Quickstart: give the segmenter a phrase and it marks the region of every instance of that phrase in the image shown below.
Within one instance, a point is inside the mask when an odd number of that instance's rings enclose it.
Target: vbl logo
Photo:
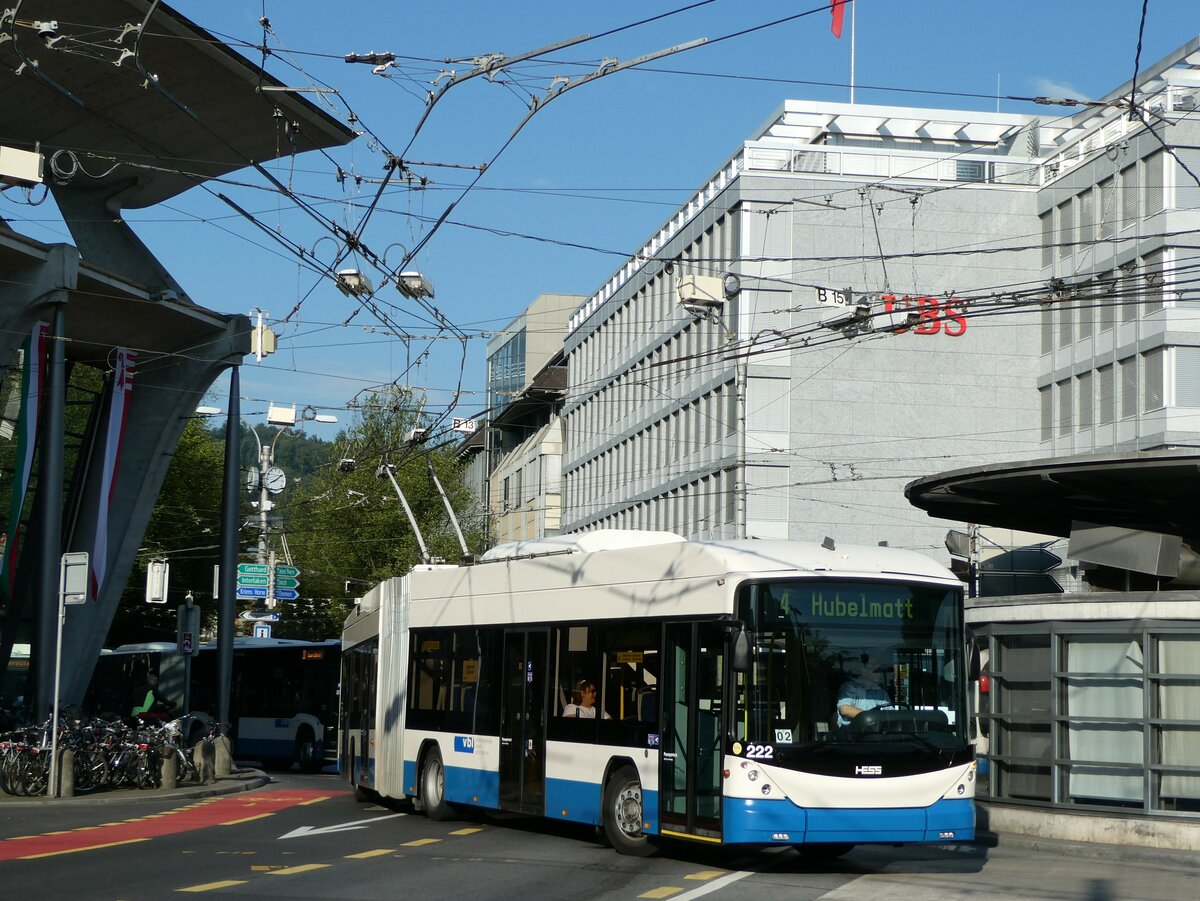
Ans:
[[[956,299],[941,301],[927,296],[913,297],[905,296],[897,299],[895,295],[882,295],[886,312],[901,311],[913,311],[919,313],[919,322],[912,332],[922,335],[929,335],[941,333],[949,337],[957,337],[963,335],[967,328],[964,302]],[[907,332],[908,328],[901,328],[897,332]]]

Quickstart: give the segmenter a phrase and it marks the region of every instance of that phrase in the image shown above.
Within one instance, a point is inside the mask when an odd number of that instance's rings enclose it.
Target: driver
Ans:
[[[862,712],[890,704],[891,700],[881,684],[881,670],[869,664],[865,658],[861,667],[839,689],[837,705],[838,727],[843,729]]]

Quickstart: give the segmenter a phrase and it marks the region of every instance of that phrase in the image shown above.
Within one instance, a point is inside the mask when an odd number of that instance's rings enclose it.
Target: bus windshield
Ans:
[[[964,643],[960,592],[943,587],[872,581],[796,580],[753,583],[742,588],[739,615],[754,634],[754,653],[752,671],[738,675],[735,737],[741,741],[778,747],[816,742],[855,742],[906,739],[940,748],[961,748],[965,737]]]

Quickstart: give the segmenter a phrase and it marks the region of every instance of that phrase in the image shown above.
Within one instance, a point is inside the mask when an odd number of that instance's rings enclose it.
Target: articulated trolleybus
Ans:
[[[949,842],[973,839],[975,766],[967,735],[962,585],[949,571],[922,555],[885,547],[836,547],[786,541],[691,542],[664,532],[600,531],[498,547],[471,567],[425,566],[372,588],[347,622],[343,638],[342,767],[358,797],[410,798],[433,819],[449,819],[460,806],[512,811],[601,826],[613,847],[626,854],[648,853],[659,837],[729,844],[791,844],[812,855],[836,856],[857,843]]]

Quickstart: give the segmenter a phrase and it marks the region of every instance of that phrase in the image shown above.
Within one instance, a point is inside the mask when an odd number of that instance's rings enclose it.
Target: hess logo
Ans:
[[[855,775],[866,776],[882,776],[882,765],[855,765]]]

